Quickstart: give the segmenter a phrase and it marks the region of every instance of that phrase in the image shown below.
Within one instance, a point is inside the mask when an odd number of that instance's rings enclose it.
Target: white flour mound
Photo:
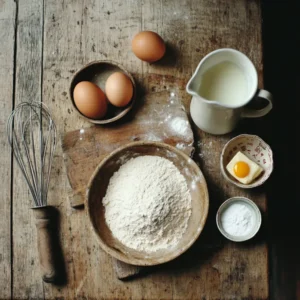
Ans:
[[[191,214],[191,196],[185,179],[172,162],[164,158],[156,156],[142,156],[130,159],[115,172],[110,180],[106,195],[103,200],[105,208],[105,219],[113,235],[121,242],[128,247],[140,251],[154,252],[158,250],[172,247],[177,244],[187,229],[188,221]]]

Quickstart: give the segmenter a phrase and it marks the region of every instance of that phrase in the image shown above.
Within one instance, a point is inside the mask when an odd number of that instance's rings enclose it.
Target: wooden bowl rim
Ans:
[[[140,141],[136,142],[132,142],[118,148],[111,153],[102,160],[96,168],[90,179],[87,187],[85,201],[87,208],[87,212],[88,216],[93,232],[94,232],[101,247],[106,253],[119,260],[129,264],[141,266],[152,266],[168,262],[176,258],[189,249],[194,243],[198,238],[203,230],[208,216],[209,206],[209,197],[207,185],[205,178],[201,170],[194,160],[187,155],[183,152],[172,146],[161,142],[155,142]],[[157,261],[154,259],[148,260],[150,259],[134,258],[127,258],[126,253],[121,253],[110,247],[104,242],[95,227],[91,216],[91,212],[89,204],[90,193],[91,187],[99,171],[113,156],[122,151],[136,146],[152,146],[166,149],[170,151],[174,152],[186,160],[192,160],[191,164],[198,172],[202,182],[204,195],[203,200],[203,215],[201,219],[201,224],[199,224],[198,229],[192,239],[183,247],[181,247],[179,251],[174,251],[174,254],[170,254],[164,257],[166,258]]]
[[[245,189],[249,189],[254,188],[260,186],[266,182],[272,173],[273,171],[274,166],[273,157],[273,153],[271,148],[263,139],[256,135],[248,134],[241,134],[231,139],[227,142],[223,148],[220,159],[220,164],[221,172],[223,176],[225,179],[238,187]],[[260,141],[269,148],[271,156],[271,165],[270,170],[268,175],[265,179],[261,180],[254,181],[253,183],[247,185],[245,184],[240,183],[230,178],[225,167],[224,166],[224,157],[227,147],[233,142],[243,137],[248,138],[252,138],[256,139]]]
[[[71,80],[69,88],[69,96],[72,104],[75,109],[75,110],[79,115],[92,123],[101,125],[115,122],[125,116],[133,107],[135,103],[136,99],[136,85],[135,81],[133,77],[123,66],[116,62],[109,60],[97,60],[90,62],[78,70],[76,71]],[[129,106],[128,106],[117,115],[115,117],[108,119],[91,119],[83,115],[78,109],[75,104],[73,97],[73,93],[74,87],[72,90],[72,86],[76,77],[83,71],[92,66],[98,64],[108,64],[118,68],[122,70],[130,79],[133,85],[133,95]]]

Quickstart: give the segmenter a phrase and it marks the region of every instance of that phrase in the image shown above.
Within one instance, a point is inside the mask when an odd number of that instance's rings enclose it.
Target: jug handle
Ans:
[[[262,98],[267,100],[268,101],[268,105],[262,109],[256,110],[247,108],[243,110],[242,115],[243,118],[256,118],[264,116],[270,112],[273,106],[273,105],[272,101],[273,97],[271,93],[265,90],[261,89],[258,93],[256,97]]]

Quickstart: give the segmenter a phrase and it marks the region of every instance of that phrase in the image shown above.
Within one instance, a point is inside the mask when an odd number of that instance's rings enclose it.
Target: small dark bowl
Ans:
[[[114,62],[108,61],[95,61],[88,64],[76,72],[73,77],[70,84],[69,93],[73,106],[78,113],[83,117],[89,121],[95,124],[106,124],[114,122],[120,119],[128,113],[132,108],[134,104],[136,96],[136,85],[134,79],[130,73],[120,65]],[[127,106],[120,108],[112,105],[108,102],[108,110],[106,115],[101,119],[91,119],[83,115],[77,108],[74,101],[73,96],[73,92],[75,87],[79,82],[84,81],[88,81],[92,82],[101,88],[105,93],[105,83],[107,79],[111,74],[116,72],[121,72],[127,75],[130,79],[132,83],[133,87],[133,94],[132,98],[130,102]]]

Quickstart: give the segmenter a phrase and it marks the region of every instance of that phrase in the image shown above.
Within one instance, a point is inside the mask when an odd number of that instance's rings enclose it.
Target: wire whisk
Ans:
[[[9,143],[12,148],[14,156],[23,174],[28,185],[33,198],[35,207],[47,206],[47,200],[52,162],[57,140],[57,132],[56,127],[47,107],[43,103],[35,102],[23,102],[17,106],[10,116],[7,123],[7,134]]]

